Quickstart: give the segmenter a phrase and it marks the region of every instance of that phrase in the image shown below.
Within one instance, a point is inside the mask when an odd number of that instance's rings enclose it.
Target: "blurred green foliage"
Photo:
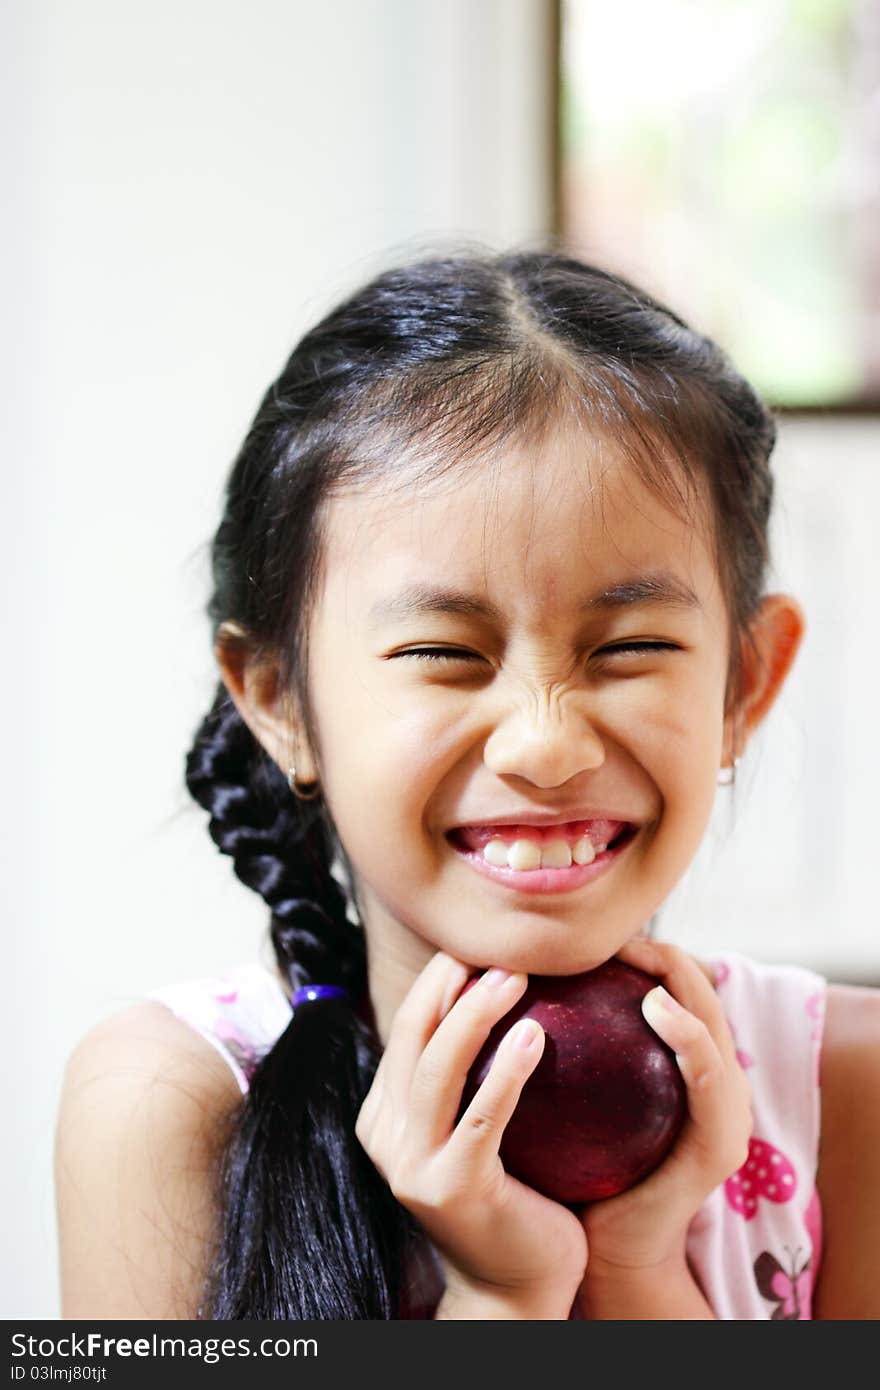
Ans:
[[[768,397],[780,405],[828,404],[866,395],[864,298],[859,287],[868,270],[858,250],[872,239],[856,233],[856,218],[868,216],[856,193],[870,173],[858,163],[867,158],[858,88],[853,84],[860,0],[662,0],[614,0],[564,0],[560,109],[563,191],[563,235],[581,252],[641,281],[722,343]],[[880,257],[879,226],[872,241]]]

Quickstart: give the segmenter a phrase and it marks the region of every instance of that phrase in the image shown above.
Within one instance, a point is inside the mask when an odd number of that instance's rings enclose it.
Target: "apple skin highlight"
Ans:
[[[641,1013],[641,999],[659,980],[614,958],[592,970],[575,976],[531,976],[522,998],[496,1023],[468,1074],[458,1116],[464,1112],[486,1075],[502,1038],[523,1016],[535,1019],[547,1033],[542,1057],[526,1083],[502,1138],[499,1154],[507,1171],[539,1192],[569,1207],[618,1195],[648,1175],[664,1160],[679,1134],[687,1113],[686,1087],[671,1049],[653,1031]]]

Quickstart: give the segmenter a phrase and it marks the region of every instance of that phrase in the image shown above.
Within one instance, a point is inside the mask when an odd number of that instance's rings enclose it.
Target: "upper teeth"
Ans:
[[[541,868],[568,868],[573,862],[580,865],[589,865],[596,856],[608,847],[604,844],[594,845],[587,836],[582,836],[571,847],[565,839],[555,839],[540,845],[529,839],[517,839],[508,845],[502,838],[492,838],[483,848],[482,852],[484,860],[494,866],[522,870],[531,870]]]

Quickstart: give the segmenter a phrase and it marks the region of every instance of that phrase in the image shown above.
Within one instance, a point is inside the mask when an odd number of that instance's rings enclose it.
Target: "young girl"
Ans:
[[[187,787],[209,814],[212,840],[269,906],[276,969],[251,961],[223,976],[174,984],[89,1032],[67,1066],[56,1141],[63,1304],[65,1317],[670,1319],[871,1318],[880,1314],[873,1255],[880,1242],[880,995],[737,956],[701,962],[650,938],[657,912],[698,851],[720,781],[729,780],[797,656],[804,620],[795,598],[764,593],[774,422],[719,348],[628,282],[556,253],[430,258],[380,276],[308,332],[265,397],[233,469],[213,553],[212,635],[222,680],[187,760]],[[688,1091],[688,1120],[672,1151],[656,1171],[624,1194],[577,1209],[559,1205],[507,1175],[499,1158],[500,1137],[545,1043],[541,1029],[511,1028],[483,1087],[458,1119],[465,1075],[489,1032],[522,995],[529,975],[587,972],[615,955],[657,977],[643,1007],[648,1022],[675,1052]]]

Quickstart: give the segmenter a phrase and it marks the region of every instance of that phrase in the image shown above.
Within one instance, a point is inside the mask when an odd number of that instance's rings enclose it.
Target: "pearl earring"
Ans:
[[[735,783],[736,773],[742,759],[738,756],[734,756],[732,765],[725,766],[720,769],[717,779],[717,785],[725,786]]]
[[[292,793],[300,799],[307,800],[313,799],[319,795],[320,787],[317,780],[312,783],[301,783],[296,780],[296,769],[292,766],[289,771],[288,776],[288,785]]]

